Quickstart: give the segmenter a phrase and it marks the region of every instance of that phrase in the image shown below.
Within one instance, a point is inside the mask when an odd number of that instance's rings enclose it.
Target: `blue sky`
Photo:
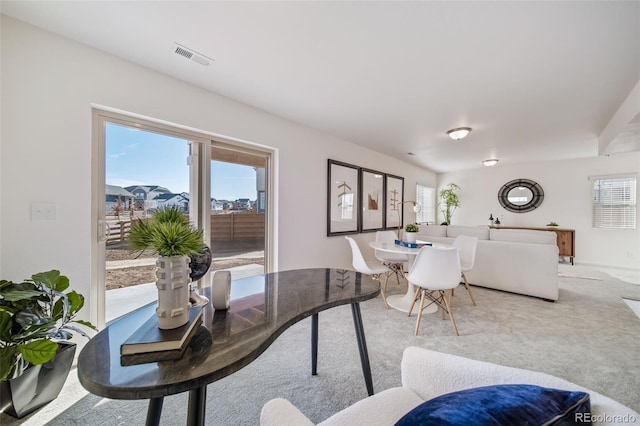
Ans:
[[[176,193],[189,192],[189,170],[187,165],[188,147],[186,140],[107,123],[106,134],[106,183],[123,187],[131,185],[161,185]],[[235,200],[241,198],[256,199],[256,174],[252,167],[214,161],[212,165],[212,175],[211,196],[217,199]]]

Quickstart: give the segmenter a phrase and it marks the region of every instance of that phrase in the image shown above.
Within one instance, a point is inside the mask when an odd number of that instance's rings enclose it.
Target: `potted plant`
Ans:
[[[80,328],[76,327],[74,323],[96,330],[96,327],[89,322],[76,319],[76,315],[84,305],[84,297],[75,291],[63,292],[69,288],[69,279],[56,270],[34,274],[31,278],[20,283],[4,280],[0,280],[0,407],[8,407],[7,414],[20,418],[56,398],[66,380],[72,364],[76,347],[75,343],[69,342],[75,332],[86,337],[90,337]]]
[[[157,210],[150,219],[145,220],[139,219],[132,224],[128,239],[129,248],[142,252],[149,248],[159,255],[156,272],[158,292],[158,307],[156,311],[158,318],[158,327],[162,329],[172,329],[184,325],[189,319],[188,311],[190,307],[189,294],[190,271],[189,269],[190,257],[204,252],[203,231],[193,228],[186,217],[178,207],[168,207]]]
[[[456,208],[460,206],[460,202],[456,191],[460,189],[460,187],[454,183],[450,183],[445,187],[440,190],[439,194],[441,201],[440,205],[441,207],[441,211],[444,217],[444,224],[449,225],[451,224],[451,218]]]
[[[419,231],[419,226],[418,228],[417,224],[410,223],[405,226],[405,238],[407,242],[415,243],[416,239],[416,235]]]

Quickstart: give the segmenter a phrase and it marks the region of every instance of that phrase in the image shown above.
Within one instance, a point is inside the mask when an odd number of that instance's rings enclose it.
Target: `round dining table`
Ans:
[[[376,250],[398,254],[402,254],[407,255],[408,263],[408,267],[407,271],[411,271],[415,258],[421,249],[422,248],[412,248],[406,247],[400,244],[394,244],[386,242],[374,241],[369,243],[370,247]],[[386,299],[389,306],[397,310],[408,313],[415,296],[416,289],[414,285],[407,280],[408,284],[406,293],[387,296]],[[438,306],[433,303],[426,306],[422,313],[434,313],[438,311]],[[435,245],[433,243],[425,241],[416,241],[417,244]]]

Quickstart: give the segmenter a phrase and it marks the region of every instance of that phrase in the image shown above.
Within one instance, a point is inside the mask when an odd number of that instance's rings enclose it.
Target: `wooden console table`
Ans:
[[[509,229],[520,229],[529,230],[548,231],[555,232],[557,236],[557,245],[559,249],[559,256],[564,256],[569,257],[572,265],[574,264],[575,250],[575,229],[566,229],[554,227],[527,227],[493,226],[490,228]]]

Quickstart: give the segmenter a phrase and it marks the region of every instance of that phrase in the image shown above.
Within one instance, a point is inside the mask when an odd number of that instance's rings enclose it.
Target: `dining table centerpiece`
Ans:
[[[405,241],[411,243],[415,243],[416,241],[418,231],[419,233],[419,228],[417,224],[410,223],[405,226]]]

